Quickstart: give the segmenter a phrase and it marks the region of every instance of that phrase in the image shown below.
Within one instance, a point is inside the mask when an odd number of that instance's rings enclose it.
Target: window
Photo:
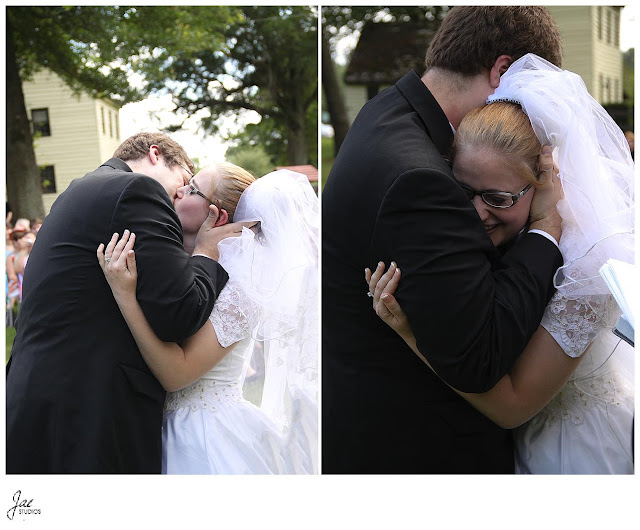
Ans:
[[[50,128],[48,110],[47,108],[43,109],[32,109],[31,114],[32,118],[32,122],[33,132],[34,135],[38,133],[42,136],[51,136]]]
[[[56,193],[55,175],[54,170],[54,166],[45,166],[41,168],[41,177],[42,193]]]
[[[100,108],[101,112],[101,118],[102,132],[105,136],[106,134],[105,118],[104,113],[104,107],[102,107]]]
[[[109,121],[109,133],[110,137],[113,137],[113,131],[112,116],[112,112],[110,111],[108,111]]]
[[[603,36],[602,33],[602,6],[598,6],[597,9],[597,18],[598,40],[602,40]]]
[[[614,82],[614,92],[613,101],[616,102],[621,102],[621,96],[619,91],[620,89],[620,81],[617,77]]]
[[[614,11],[613,18],[614,25],[613,29],[614,45],[619,48],[619,37],[620,33],[619,20],[619,13]]]
[[[606,41],[608,44],[612,44],[612,14],[610,9],[607,9],[607,37]]]
[[[116,132],[116,139],[119,139],[120,137],[119,129],[119,125],[118,112],[114,113],[115,128]]]

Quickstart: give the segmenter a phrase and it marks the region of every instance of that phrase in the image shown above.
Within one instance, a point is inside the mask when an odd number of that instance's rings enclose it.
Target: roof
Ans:
[[[367,22],[364,26],[345,75],[345,83],[350,84],[393,84],[401,78],[408,70],[415,69],[421,76],[425,69],[424,60],[427,48],[435,31],[427,28],[423,24],[416,22],[399,22],[379,23]]]
[[[310,182],[318,182],[318,170],[314,166],[309,164],[309,165],[280,166],[275,169],[277,170],[286,169],[295,172],[303,174],[307,177]]]

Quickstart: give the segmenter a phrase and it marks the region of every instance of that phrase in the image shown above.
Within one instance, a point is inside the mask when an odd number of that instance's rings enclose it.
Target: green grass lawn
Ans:
[[[325,183],[331,169],[334,159],[334,149],[333,138],[327,138],[323,137],[321,140],[322,157],[321,176],[321,183],[323,188]]]
[[[4,362],[8,362],[16,332],[15,328],[11,327],[7,327],[6,330],[6,361]]]

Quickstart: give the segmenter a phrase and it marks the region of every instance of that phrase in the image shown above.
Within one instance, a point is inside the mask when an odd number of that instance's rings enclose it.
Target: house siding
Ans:
[[[118,108],[111,102],[104,100],[96,100],[84,94],[77,95],[53,72],[44,70],[35,74],[30,81],[22,83],[27,114],[31,120],[31,109],[48,108],[51,135],[34,138],[35,159],[39,166],[54,166],[56,189],[56,193],[43,194],[45,213],[48,213],[57,196],[65,190],[73,179],[80,177],[96,168],[113,154],[120,142],[117,137],[109,137],[108,125],[106,136],[102,132],[100,121],[100,105],[112,112],[112,119],[118,120]]]

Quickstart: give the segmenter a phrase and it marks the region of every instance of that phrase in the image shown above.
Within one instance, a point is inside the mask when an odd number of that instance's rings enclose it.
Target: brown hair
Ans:
[[[131,136],[122,142],[113,155],[114,158],[118,158],[124,161],[134,160],[138,160],[146,156],[151,146],[156,145],[159,149],[166,163],[167,167],[171,168],[176,165],[180,164],[189,168],[190,172],[194,172],[195,166],[181,146],[176,142],[164,134],[151,132],[142,132]]]
[[[208,195],[214,198],[217,207],[226,210],[229,218],[229,222],[233,222],[233,218],[239,200],[241,195],[247,187],[255,181],[255,178],[246,170],[236,165],[226,162],[214,163],[214,177],[211,182],[211,187]]]
[[[476,149],[489,148],[499,154],[504,155],[507,162],[512,169],[523,176],[534,185],[538,184],[538,159],[542,147],[532,127],[528,117],[522,110],[521,106],[517,104],[504,102],[496,102],[483,107],[474,109],[467,113],[461,122],[455,134],[450,157],[452,162],[459,151],[463,149]]]
[[[448,13],[433,38],[427,51],[425,62],[427,69],[438,67],[470,77],[491,68],[500,55],[509,55],[515,61],[527,53],[534,53],[561,68],[562,60],[562,45],[560,33],[552,17],[544,7],[536,6],[456,6]]]

